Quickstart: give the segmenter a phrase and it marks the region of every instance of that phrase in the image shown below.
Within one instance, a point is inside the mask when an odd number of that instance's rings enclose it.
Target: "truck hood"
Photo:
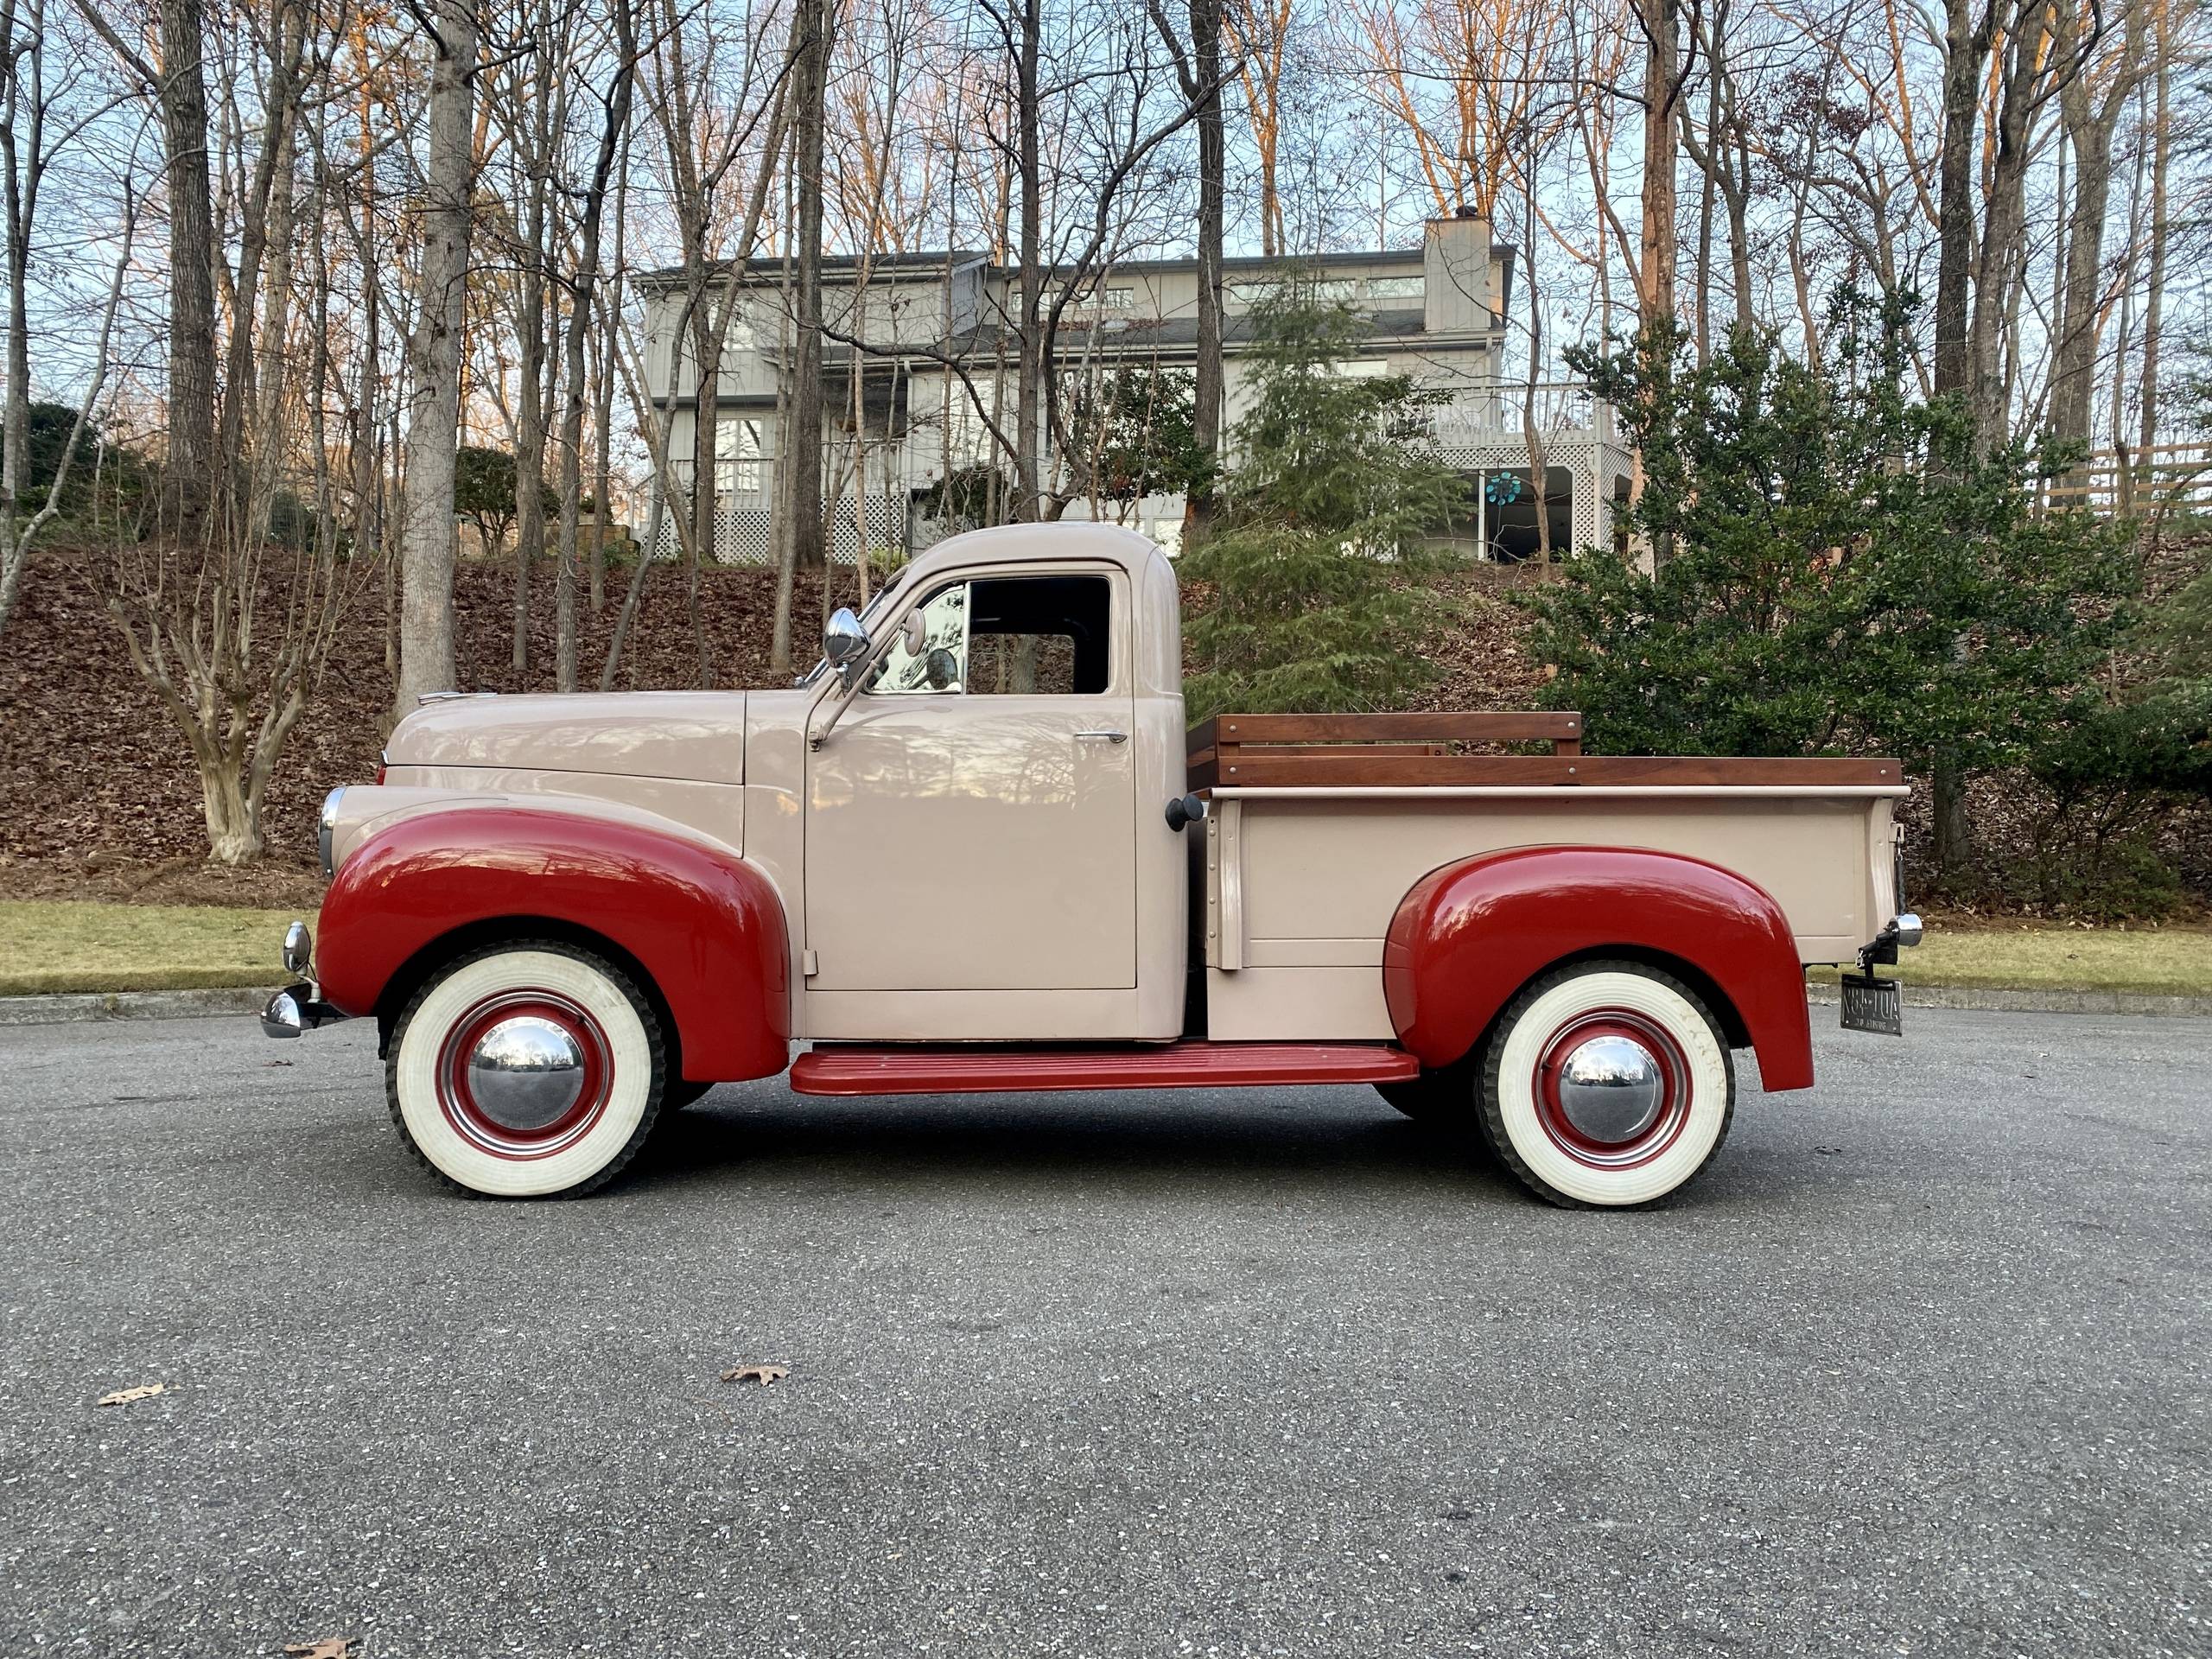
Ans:
[[[582,695],[467,696],[438,700],[419,708],[398,723],[385,748],[386,760],[393,766],[515,769],[683,779],[734,785],[744,782],[746,694],[692,691]]]

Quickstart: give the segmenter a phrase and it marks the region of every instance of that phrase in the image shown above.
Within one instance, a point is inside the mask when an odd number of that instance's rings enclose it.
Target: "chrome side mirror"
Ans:
[[[823,650],[824,658],[849,690],[861,664],[865,662],[871,643],[868,634],[850,608],[841,607],[834,613],[824,629]]]

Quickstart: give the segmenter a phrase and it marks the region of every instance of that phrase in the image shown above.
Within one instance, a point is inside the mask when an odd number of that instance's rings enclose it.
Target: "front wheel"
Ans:
[[[1697,1175],[1718,1152],[1732,1117],[1735,1084],[1732,1053],[1712,1012],[1689,987],[1672,976],[1637,963],[1579,963],[1539,977],[1513,999],[1494,1029],[1484,1058],[1478,1111],[1484,1135],[1503,1160],[1539,1197],[1567,1207],[1629,1207],[1663,1198]]]
[[[594,955],[562,943],[533,942],[492,947],[462,957],[425,982],[400,1016],[388,1052],[387,1092],[392,1116],[410,1151],[448,1181],[474,1194],[516,1198],[587,1193],[613,1179],[643,1145],[660,1110],[668,1084],[665,1038],[650,1001],[624,972]]]

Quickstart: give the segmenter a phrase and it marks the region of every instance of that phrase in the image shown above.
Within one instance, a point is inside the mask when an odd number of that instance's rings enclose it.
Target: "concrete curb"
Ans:
[[[0,997],[0,1027],[136,1019],[160,1019],[259,1014],[276,986],[260,988],[224,988]]]
[[[2126,1014],[2191,1017],[2212,1016],[2212,997],[2107,991],[2028,988],[1980,988],[1923,985],[1905,980],[1903,1001],[1908,1008],[1916,1007],[1979,1011],[2031,1012],[2085,1014]],[[1840,990],[1835,985],[1815,983],[1808,986],[1808,1002],[1831,1007],[1840,1001]]]

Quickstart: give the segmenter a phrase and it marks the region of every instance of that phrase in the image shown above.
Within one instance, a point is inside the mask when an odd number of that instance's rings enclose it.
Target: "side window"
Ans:
[[[1111,584],[1104,575],[1009,577],[955,582],[936,590],[918,607],[919,639],[910,626],[890,645],[868,687],[878,694],[1102,695],[1110,680]]]

